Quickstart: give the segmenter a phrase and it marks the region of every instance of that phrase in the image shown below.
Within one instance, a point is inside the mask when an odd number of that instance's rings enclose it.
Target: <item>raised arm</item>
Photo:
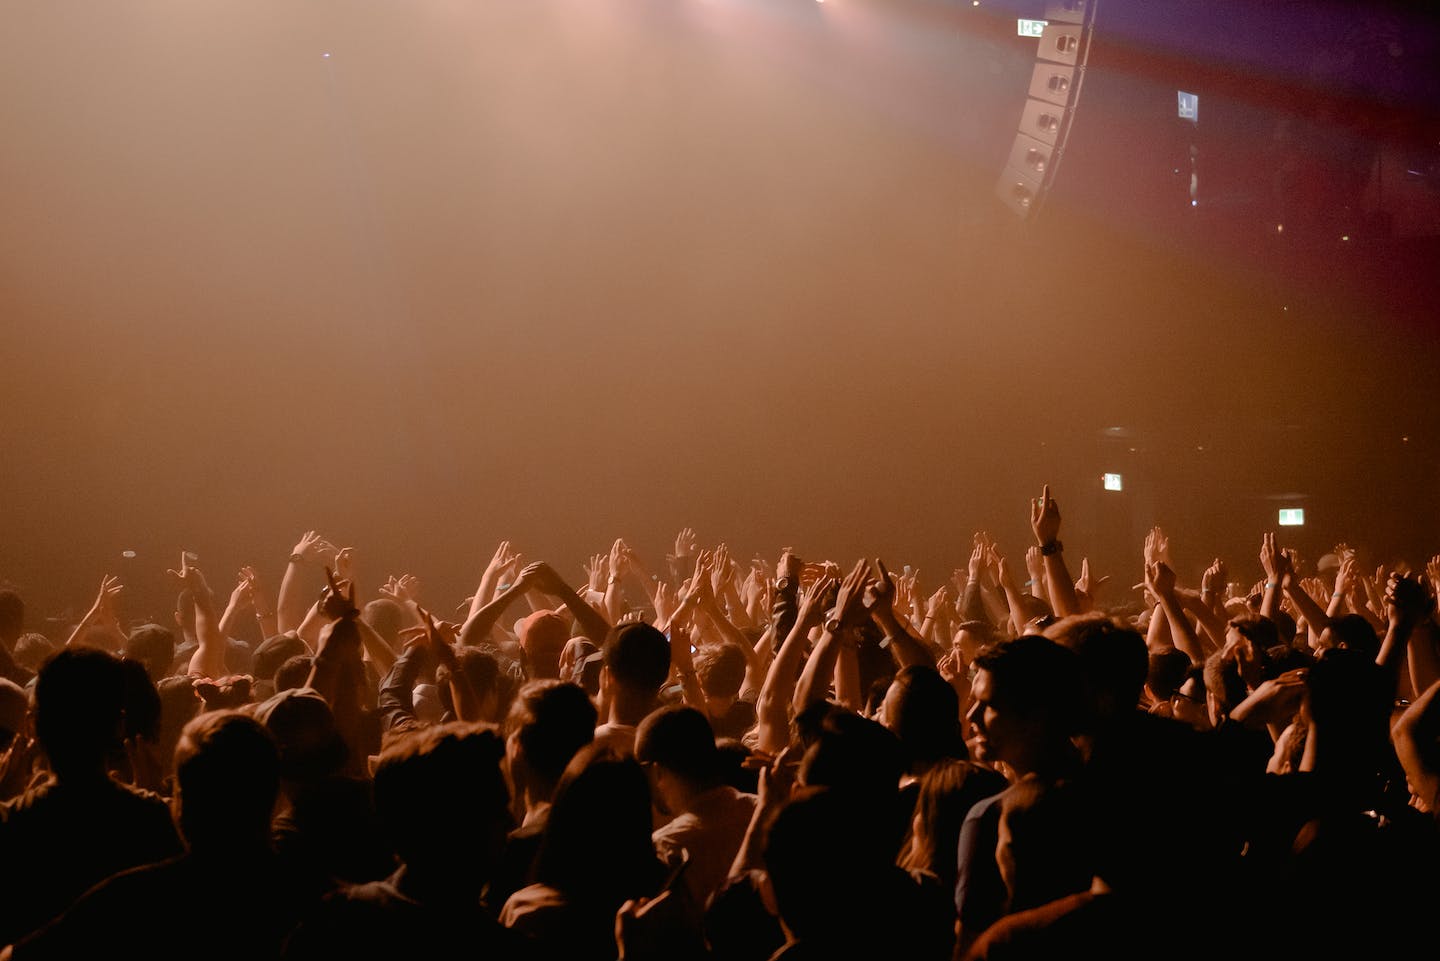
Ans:
[[[895,582],[881,559],[875,558],[872,562],[873,578],[864,596],[864,602],[871,618],[884,635],[888,649],[898,668],[902,669],[913,664],[921,664],[934,667],[936,662],[934,655],[927,645],[913,635],[895,612],[893,604],[895,593]]]
[[[503,572],[516,566],[520,555],[512,550],[510,541],[502,539],[484,570],[472,599],[467,616],[467,621],[496,597],[496,587]]]
[[[573,615],[579,632],[598,646],[603,643],[611,628],[611,624],[589,604],[585,602],[553,568],[541,562],[534,578],[534,587],[559,600]]]
[[[339,551],[314,530],[305,532],[292,550],[281,583],[276,607],[277,633],[298,630],[309,608],[301,581],[303,577],[303,569],[306,565],[323,566],[333,563]]]
[[[1436,755],[1434,747],[1440,737],[1440,680],[1429,686],[1405,711],[1392,730],[1393,743],[1412,793],[1433,816],[1440,810],[1440,767],[1435,762]]]
[[[866,560],[861,559],[841,584],[836,600],[833,614],[823,623],[823,632],[804,668],[796,689],[793,707],[797,715],[815,702],[825,700],[828,686],[833,680],[843,632],[853,630],[856,618],[865,614],[862,602],[868,571]]]
[[[225,660],[226,640],[219,630],[219,622],[216,615],[213,595],[200,570],[189,563],[191,555],[183,551],[180,570],[171,569],[169,573],[177,579],[190,596],[195,608],[195,627],[197,647],[188,666],[188,673],[218,679],[226,674]]]
[[[1055,615],[1061,617],[1079,613],[1079,606],[1073,583],[1063,557],[1063,546],[1058,537],[1061,521],[1060,513],[1046,483],[1043,488],[1041,497],[1031,501],[1031,527],[1043,559],[1047,589]]]
[[[69,647],[81,640],[93,629],[103,631],[107,637],[110,650],[121,650],[126,639],[124,633],[120,628],[114,608],[115,599],[123,589],[118,576],[104,575],[96,598],[88,612],[76,626],[65,643]]]
[[[524,594],[540,575],[540,570],[544,565],[540,562],[535,562],[523,569],[512,584],[487,603],[475,609],[462,626],[459,639],[461,646],[477,646],[489,636],[507,608]]]
[[[1405,662],[1409,643],[1416,627],[1430,617],[1434,608],[1433,601],[1419,581],[1399,574],[1392,574],[1387,585],[1386,602],[1388,625],[1376,662],[1390,679],[1392,696],[1399,683],[1401,664]]]
[[[837,583],[833,578],[820,577],[802,594],[794,623],[771,664],[757,702],[757,712],[760,750],[770,754],[776,754],[790,742],[789,713],[809,631],[817,622],[833,596]]]
[[[1260,614],[1272,620],[1279,609],[1283,577],[1289,569],[1289,558],[1276,548],[1274,532],[1268,532],[1263,535],[1259,558],[1266,577]]]
[[[1158,561],[1148,565],[1146,572],[1146,586],[1157,599],[1166,616],[1174,646],[1188,656],[1193,666],[1204,666],[1205,656],[1198,638],[1175,593],[1175,574],[1166,563]]]

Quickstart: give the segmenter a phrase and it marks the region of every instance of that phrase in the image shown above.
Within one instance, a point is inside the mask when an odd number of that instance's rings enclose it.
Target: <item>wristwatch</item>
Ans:
[[[793,579],[787,576],[777,579],[775,586],[777,590],[784,591],[789,590],[793,584]]]
[[[1040,546],[1041,555],[1048,556],[1063,552],[1063,545],[1061,541],[1057,539]]]
[[[829,634],[836,635],[841,631],[842,623],[840,619],[834,616],[826,618],[823,624],[823,629]]]

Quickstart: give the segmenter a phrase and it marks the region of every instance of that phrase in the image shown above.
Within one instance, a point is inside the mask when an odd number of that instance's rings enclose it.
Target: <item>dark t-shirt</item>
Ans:
[[[476,901],[459,904],[438,905],[417,900],[402,893],[399,872],[385,880],[342,888],[328,895],[294,932],[284,950],[287,961],[341,958],[351,961],[396,961],[403,958],[442,958],[454,955],[497,961],[509,961],[517,956],[518,938],[504,928]]]
[[[117,872],[176,856],[183,850],[167,804],[160,796],[107,779],[80,785],[49,780],[0,807],[0,923],[0,943],[11,943],[53,918],[94,885]]]
[[[215,861],[190,855],[122,872],[96,886],[53,921],[14,946],[14,961],[116,957],[142,957],[150,961],[191,961],[202,957],[210,961],[261,961],[278,958],[285,938],[294,926],[302,909],[290,884],[290,876],[267,850]],[[155,924],[158,917],[166,918],[163,931]]]

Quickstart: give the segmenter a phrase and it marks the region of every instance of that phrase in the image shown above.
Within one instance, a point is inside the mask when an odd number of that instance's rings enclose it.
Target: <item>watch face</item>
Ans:
[[[825,621],[824,625],[824,629],[828,632],[832,634],[838,633],[842,624],[837,618],[830,618]]]

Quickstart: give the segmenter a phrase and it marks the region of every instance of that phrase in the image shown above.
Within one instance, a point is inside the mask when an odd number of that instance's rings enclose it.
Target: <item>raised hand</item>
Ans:
[[[1268,532],[1263,535],[1259,558],[1268,583],[1280,584],[1280,577],[1288,563],[1288,559],[1276,548],[1274,532]]]
[[[1156,561],[1146,565],[1145,580],[1145,586],[1155,597],[1160,598],[1172,596],[1175,588],[1176,578],[1174,572],[1164,561]]]
[[[672,617],[677,605],[673,589],[664,580],[654,581],[654,593],[652,602],[656,612],[657,624],[668,624]]]
[[[835,616],[844,626],[852,626],[864,613],[863,601],[868,575],[868,565],[863,557],[841,583],[834,606]]]
[[[1031,546],[1026,549],[1025,558],[1026,568],[1031,582],[1037,593],[1040,586],[1044,584],[1045,575],[1043,561],[1043,556],[1038,546]]]
[[[986,546],[982,539],[983,531],[974,535],[972,550],[969,558],[967,570],[968,579],[973,582],[978,581],[985,563]]]
[[[434,655],[437,663],[453,672],[459,669],[458,658],[450,642],[446,638],[440,623],[424,608],[416,607],[425,630],[425,643]]]
[[[824,611],[834,603],[835,592],[838,588],[838,582],[834,578],[821,576],[805,588],[801,595],[797,611],[797,623],[804,625],[813,625],[818,622]]]
[[[1224,562],[1219,558],[1215,558],[1202,576],[1202,592],[1216,598],[1222,597],[1227,583],[1228,571]]]
[[[229,603],[229,607],[236,610],[241,610],[253,606],[254,602],[252,580],[241,571],[239,579],[232,592]]]
[[[1050,494],[1048,483],[1043,486],[1041,498],[1031,500],[1031,521],[1032,531],[1038,544],[1043,547],[1053,544],[1057,540],[1061,522],[1061,518],[1058,506]]]
[[[292,557],[298,557],[305,562],[319,565],[333,564],[339,552],[337,548],[316,531],[312,530],[306,532],[296,544],[292,550]]]
[[[789,578],[794,582],[800,576],[802,568],[802,561],[793,551],[792,547],[784,547],[775,570],[775,577],[777,581],[784,578]]]
[[[603,593],[608,577],[608,556],[599,552],[590,556],[589,560],[582,565],[587,578],[587,590]]]
[[[1110,580],[1110,576],[1106,575],[1096,579],[1092,579],[1088,557],[1083,557],[1081,565],[1081,573],[1074,586],[1077,592],[1091,598],[1097,590]]]
[[[239,575],[247,583],[249,596],[253,607],[257,615],[261,617],[269,617],[274,615],[275,607],[258,574],[253,567],[246,566],[239,569]]]
[[[629,548],[621,538],[617,538],[612,545],[608,557],[610,573],[608,578],[617,580],[624,577],[629,571],[630,561]]]
[[[355,591],[353,581],[342,584],[328,565],[325,569],[328,586],[321,603],[321,610],[330,620],[348,620],[357,617],[359,612],[355,605]]]
[[[123,587],[118,577],[104,574],[99,590],[90,610],[84,621],[92,625],[103,627],[118,631],[119,624],[114,605],[116,597],[122,592]]]
[[[1392,625],[1404,625],[1412,628],[1429,616],[1434,606],[1434,602],[1418,579],[1395,572],[1390,574],[1385,591],[1385,609],[1387,617]]]
[[[512,549],[511,541],[502,539],[487,566],[488,571],[498,574],[516,565],[520,559],[520,555]]]
[[[944,608],[949,596],[949,588],[943,584],[929,597],[926,606],[926,619],[936,619]]]
[[[893,612],[897,594],[897,589],[895,581],[881,559],[875,557],[872,568],[875,575],[865,591],[863,601],[864,607],[876,616],[882,616],[887,612]]]
[[[183,587],[193,590],[206,587],[203,576],[198,568],[192,565],[194,555],[188,551],[182,551],[179,569],[167,569],[167,573],[177,578]]]
[[[695,552],[697,541],[696,533],[692,528],[684,527],[676,536],[674,547],[674,557],[678,559],[691,557]]]
[[[1146,566],[1158,562],[1169,563],[1169,540],[1160,527],[1154,526],[1147,535],[1144,548],[1144,561]]]
[[[334,563],[336,575],[339,580],[353,582],[355,578],[355,561],[356,553],[353,547],[345,547],[336,552]]]

